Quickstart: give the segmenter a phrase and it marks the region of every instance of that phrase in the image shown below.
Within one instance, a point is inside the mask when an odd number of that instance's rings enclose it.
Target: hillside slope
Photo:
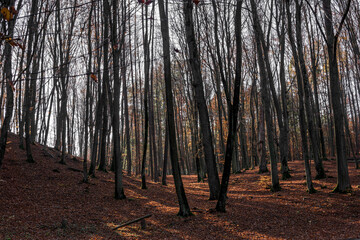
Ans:
[[[258,175],[254,169],[241,174],[231,176],[228,206],[225,214],[215,213],[208,210],[215,207],[216,201],[207,201],[208,195],[207,183],[196,183],[196,176],[184,176],[184,183],[190,206],[194,211],[195,216],[187,218],[177,217],[177,202],[171,175],[169,179],[169,186],[163,186],[158,183],[149,182],[147,190],[140,190],[140,178],[124,176],[126,200],[117,200],[113,199],[114,177],[113,173],[96,172],[97,177],[91,179],[89,184],[82,183],[82,173],[73,170],[82,170],[82,162],[75,159],[67,159],[67,165],[60,165],[57,151],[38,145],[33,145],[35,164],[26,163],[25,151],[18,148],[18,137],[10,135],[6,154],[3,166],[0,170],[0,239],[178,239],[337,239],[360,238],[360,182],[359,172],[354,169],[353,163],[348,164],[354,191],[348,194],[332,194],[331,189],[335,186],[336,177],[313,181],[318,193],[310,195],[305,192],[303,166],[301,161],[290,162],[293,178],[281,183],[283,191],[273,194],[265,186],[270,183],[270,175]],[[143,230],[138,223],[121,228],[117,231],[111,230],[119,224],[147,214],[153,214],[146,221],[148,226]],[[326,161],[325,167],[329,176],[335,176],[335,161]]]

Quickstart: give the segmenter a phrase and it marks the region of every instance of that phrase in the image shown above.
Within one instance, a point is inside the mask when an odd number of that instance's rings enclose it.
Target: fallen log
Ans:
[[[134,220],[132,220],[128,222],[124,223],[120,225],[115,228],[112,229],[115,230],[116,230],[122,227],[125,227],[126,226],[137,222],[143,220],[142,222],[141,225],[142,229],[144,229],[146,225],[145,222],[144,218],[145,219],[148,218],[152,216],[152,214],[147,214],[149,215],[146,215],[142,217],[138,218]]]

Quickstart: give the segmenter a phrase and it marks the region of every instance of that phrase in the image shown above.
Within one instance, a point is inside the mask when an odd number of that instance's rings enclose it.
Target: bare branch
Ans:
[[[315,10],[313,8],[309,2],[308,0],[305,0],[310,9],[313,13],[315,17],[315,19],[321,33],[321,34],[323,37],[326,43],[327,43],[327,39],[324,32],[323,31],[322,27],[317,17],[317,13],[316,15],[317,11],[316,12],[317,7],[316,9],[317,4],[316,3]]]
[[[337,42],[337,40],[340,34],[342,29],[347,16],[350,9],[351,1],[352,0],[348,0],[348,2],[344,13],[342,18],[338,29],[335,35],[335,42]]]

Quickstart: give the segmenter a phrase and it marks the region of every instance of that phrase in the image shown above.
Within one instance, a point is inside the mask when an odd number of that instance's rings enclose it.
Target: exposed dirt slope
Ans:
[[[68,168],[81,169],[82,163],[77,160],[67,159],[67,165],[60,165],[57,152],[39,145],[33,147],[36,163],[32,164],[25,162],[25,151],[19,149],[17,139],[11,134],[3,166],[0,170],[0,239],[178,239],[337,239],[360,238],[360,170],[355,170],[353,162],[349,164],[353,192],[348,194],[334,194],[330,192],[336,185],[336,178],[330,178],[313,181],[318,193],[310,195],[305,192],[303,163],[299,161],[291,162],[290,167],[294,176],[291,180],[281,181],[282,192],[272,193],[265,187],[271,182],[269,174],[259,176],[254,169],[231,177],[227,214],[208,211],[216,206],[216,201],[208,201],[207,183],[196,183],[196,176],[184,176],[183,178],[190,206],[195,211],[193,217],[181,218],[176,216],[178,208],[171,175],[169,179],[169,186],[163,186],[158,183],[148,182],[148,190],[141,190],[139,177],[124,177],[126,200],[117,200],[113,199],[114,177],[113,173],[97,172],[97,178],[91,179],[89,184],[82,183],[82,174]],[[153,214],[147,221],[147,228],[142,230],[138,222],[115,231],[111,229],[121,223],[137,218],[147,214]],[[335,161],[326,161],[325,167],[329,176],[336,177],[336,166]]]

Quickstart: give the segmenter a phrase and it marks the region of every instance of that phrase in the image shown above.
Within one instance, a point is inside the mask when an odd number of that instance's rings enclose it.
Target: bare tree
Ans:
[[[6,101],[6,111],[4,120],[2,126],[1,130],[0,147],[0,168],[1,168],[5,153],[7,138],[13,113],[14,102],[13,97],[14,99],[14,90],[12,70],[12,47],[9,43],[5,45],[4,52],[4,56],[5,60],[4,65],[4,79],[6,79],[6,90],[7,94]],[[11,21],[8,21],[7,24],[4,24],[5,26],[7,25],[7,36],[13,38],[14,31],[16,20],[16,18]],[[11,0],[6,7],[15,6],[15,0]],[[22,0],[20,0],[18,4],[18,8],[22,5]]]
[[[176,138],[173,103],[172,88],[171,68],[170,51],[170,42],[168,22],[168,16],[165,10],[164,2],[163,0],[159,0],[159,8],[161,20],[161,29],[163,41],[163,55],[164,67],[165,81],[166,93],[167,115],[167,123],[169,131],[169,140],[171,159],[173,176],[177,195],[179,204],[179,216],[188,216],[192,215],[190,208],[188,204],[180,172],[177,149]]]
[[[324,21],[325,27],[327,49],[329,60],[330,79],[331,101],[334,115],[336,147],[337,159],[337,175],[338,173],[337,185],[333,192],[346,192],[351,189],[346,154],[346,147],[344,128],[344,116],[342,98],[338,68],[338,61],[336,57],[338,40],[340,34],[351,5],[351,0],[348,0],[345,10],[338,28],[334,35],[333,18],[331,4],[331,0],[323,0]]]
[[[221,212],[225,212],[227,190],[229,182],[231,166],[233,155],[237,125],[237,121],[240,102],[241,75],[242,69],[242,53],[241,14],[241,8],[243,1],[239,0],[237,2],[235,19],[236,49],[236,72],[234,86],[233,102],[230,106],[229,113],[228,139],[227,139],[225,160],[224,169],[222,177],[220,194],[219,199],[216,206],[216,210]]]
[[[195,99],[199,113],[200,125],[201,126],[202,140],[207,168],[208,176],[208,180],[210,191],[210,200],[218,199],[219,194],[220,190],[220,183],[216,165],[215,154],[214,156],[213,138],[211,133],[208,109],[206,103],[204,95],[204,90],[200,65],[200,60],[198,52],[198,48],[196,42],[194,29],[194,25],[192,13],[193,9],[193,2],[190,0],[186,0],[183,6],[186,35],[186,39],[189,51],[189,61],[191,69],[194,91],[195,93]]]
[[[270,97],[269,84],[267,74],[269,74],[269,68],[266,67],[264,58],[267,54],[266,49],[262,43],[264,41],[264,37],[263,32],[261,28],[259,19],[257,11],[257,7],[254,0],[249,1],[251,4],[252,16],[257,49],[258,61],[260,71],[261,89],[261,93],[262,103],[264,107],[265,117],[267,130],[268,144],[270,153],[271,167],[271,178],[272,182],[271,191],[279,191],[280,189],[277,166],[277,160],[274,139],[273,124],[272,115],[270,109]]]

